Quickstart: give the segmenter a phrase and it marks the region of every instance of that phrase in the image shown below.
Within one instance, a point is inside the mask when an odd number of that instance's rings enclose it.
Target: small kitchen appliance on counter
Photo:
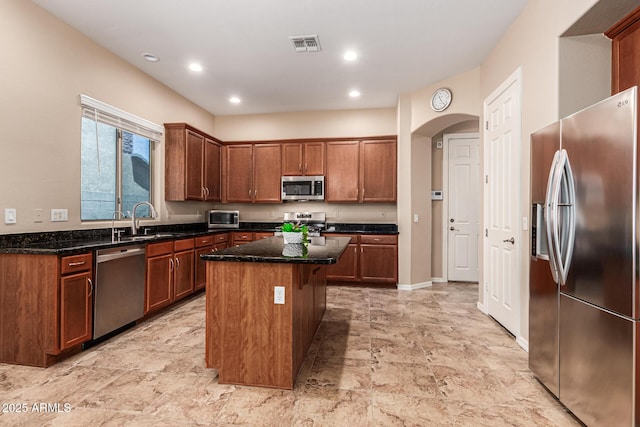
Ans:
[[[222,228],[239,228],[239,210],[209,210],[207,214],[207,224],[209,229]]]

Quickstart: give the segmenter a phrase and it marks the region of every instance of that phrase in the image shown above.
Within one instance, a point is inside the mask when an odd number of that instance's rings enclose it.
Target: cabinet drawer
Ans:
[[[168,241],[166,242],[148,244],[146,250],[146,257],[148,258],[172,253],[173,251],[174,241]]]
[[[269,238],[274,236],[274,233],[272,232],[256,232],[255,235],[255,240],[257,240]]]
[[[233,235],[233,240],[236,241],[253,241],[253,233],[247,232],[249,233],[238,232],[234,232]]]
[[[199,248],[213,245],[215,242],[215,236],[213,235],[208,235],[206,236],[196,237],[195,240],[195,247]]]
[[[192,238],[188,239],[176,240],[174,243],[174,249],[176,252],[181,251],[189,250],[194,248],[194,240],[195,239]]]
[[[72,256],[61,257],[61,274],[66,274],[84,271],[88,271],[92,269],[92,253],[83,254]]]
[[[358,235],[356,234],[352,234],[332,233],[322,233],[323,236],[328,237],[347,237],[351,238],[350,244],[355,244],[357,245],[359,241],[358,239]]]
[[[217,244],[230,241],[229,240],[229,233],[222,233],[220,234],[216,234],[213,236],[214,240],[214,244]]]
[[[393,245],[397,244],[397,235],[360,235],[360,244],[386,244]]]

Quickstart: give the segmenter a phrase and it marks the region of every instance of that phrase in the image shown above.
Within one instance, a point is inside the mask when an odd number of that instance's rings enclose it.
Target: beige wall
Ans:
[[[459,123],[477,119],[480,114],[481,106],[478,94],[480,70],[477,68],[437,83],[414,93],[402,95],[398,104],[398,207],[397,211],[399,228],[401,233],[399,241],[399,283],[404,286],[418,286],[431,283],[433,274],[432,255],[433,212],[430,197],[432,186],[432,151],[431,146],[434,136]],[[440,87],[447,87],[453,92],[453,99],[451,105],[445,112],[437,113],[430,108],[430,99],[433,92]],[[419,222],[414,222],[414,214],[418,214]]]
[[[229,116],[216,116],[215,131],[215,136],[224,141],[252,141],[309,138],[334,138],[391,135],[397,135],[396,114],[396,108],[377,109],[347,110],[282,113]]]
[[[79,95],[83,93],[156,123],[175,121],[185,121],[205,131],[214,132],[214,116],[196,106],[158,82],[104,49],[29,1],[0,1],[0,18],[0,112],[3,122],[0,163],[0,212],[4,220],[4,208],[17,208],[17,224],[9,226],[0,221],[0,234],[23,232],[102,227],[108,224],[80,223],[80,114]],[[164,221],[187,221],[198,217],[192,204],[173,206],[164,203],[162,170],[163,147],[161,143],[154,152],[154,160],[159,167],[154,177],[157,187],[155,200]],[[53,223],[49,221],[51,208],[68,208],[70,221]],[[45,222],[33,223],[33,210],[37,208],[45,209]]]

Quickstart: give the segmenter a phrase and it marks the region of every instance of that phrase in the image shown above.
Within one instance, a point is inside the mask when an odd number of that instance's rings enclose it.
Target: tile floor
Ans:
[[[300,373],[294,391],[287,391],[218,385],[216,371],[204,368],[204,295],[197,296],[106,342],[52,367],[45,369],[0,364],[0,426],[230,426],[450,426],[567,426],[580,425],[534,379],[527,368],[527,353],[518,347],[513,337],[476,308],[477,284],[456,284],[450,283],[410,292],[383,289],[332,287],[328,288],[328,309]]]

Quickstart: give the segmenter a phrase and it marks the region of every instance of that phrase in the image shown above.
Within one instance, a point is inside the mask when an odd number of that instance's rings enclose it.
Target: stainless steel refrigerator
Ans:
[[[635,86],[542,129],[531,136],[531,204],[532,208],[529,321],[529,367],[539,380],[575,415],[588,426],[640,426],[640,374],[638,361],[640,305],[638,203],[637,95]]]

